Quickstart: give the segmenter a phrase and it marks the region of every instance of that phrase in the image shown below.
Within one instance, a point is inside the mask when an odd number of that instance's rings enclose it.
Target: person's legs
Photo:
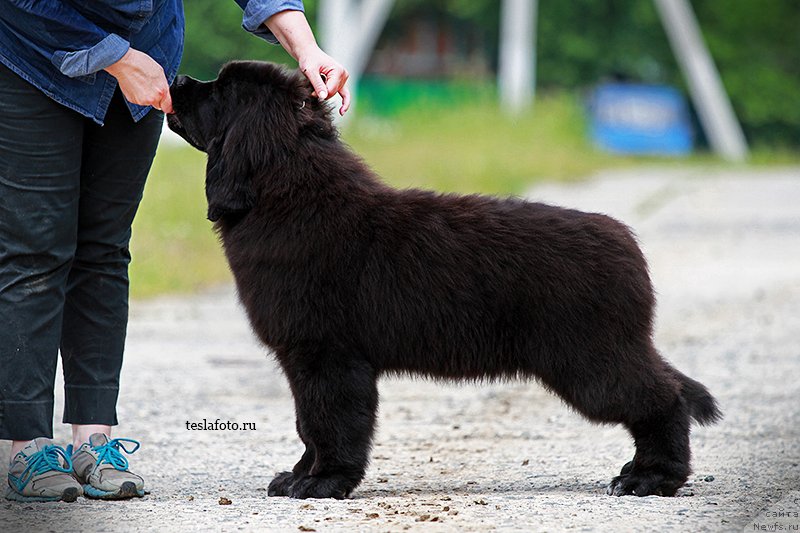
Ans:
[[[126,439],[110,439],[111,427],[117,424],[116,407],[128,318],[128,271],[131,227],[156,150],[163,122],[163,114],[153,110],[138,123],[134,123],[119,92],[116,92],[102,128],[87,122],[83,141],[77,247],[67,283],[61,340],[61,349],[65,382],[65,408],[63,422],[72,424],[74,442],[70,448],[75,473],[87,497],[109,499],[128,498],[145,494],[143,478],[128,471],[122,452],[136,450],[125,447]]]
[[[13,441],[5,498],[20,501],[74,501],[83,491],[71,474],[72,464],[64,449],[52,443],[53,391],[66,282],[75,251],[83,122],[81,116],[55,103],[8,69],[0,65],[0,439]]]
[[[0,439],[15,440],[12,456],[36,437],[52,437],[53,392],[66,283],[75,250],[83,126],[82,117],[54,102],[5,67],[0,67],[0,325]]]
[[[128,317],[128,272],[131,225],[141,199],[145,181],[153,160],[161,131],[163,116],[160,112],[152,111],[138,123],[134,123],[118,91],[107,113],[104,127],[86,123],[83,143],[77,247],[68,279],[61,340],[61,349],[65,382],[65,408],[63,422],[73,424],[74,446],[85,443],[92,433],[110,434],[110,427],[117,424],[116,405]]]

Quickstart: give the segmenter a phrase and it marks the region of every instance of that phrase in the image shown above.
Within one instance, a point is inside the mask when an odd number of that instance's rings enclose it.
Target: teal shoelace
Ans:
[[[98,453],[98,457],[96,461],[96,465],[105,464],[111,464],[116,470],[123,471],[127,470],[129,464],[127,459],[120,451],[120,449],[127,454],[131,454],[138,450],[140,446],[139,442],[133,439],[119,438],[114,438],[102,446],[93,447],[93,450]],[[132,449],[128,449],[123,443],[126,442],[136,445]]]
[[[73,468],[72,461],[66,452],[62,447],[55,445],[46,445],[40,450],[26,457],[27,466],[20,476],[16,477],[9,473],[8,476],[14,484],[17,491],[21,493],[30,480],[35,476],[41,474],[51,471],[57,471],[65,473],[70,473]],[[61,459],[63,459],[66,466],[61,467]]]

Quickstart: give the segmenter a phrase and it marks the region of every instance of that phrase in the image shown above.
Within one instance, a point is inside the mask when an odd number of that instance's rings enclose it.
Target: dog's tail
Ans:
[[[692,418],[701,425],[711,425],[721,420],[722,414],[718,407],[715,399],[704,385],[673,368],[673,372],[681,384],[681,394],[689,408],[689,413]]]

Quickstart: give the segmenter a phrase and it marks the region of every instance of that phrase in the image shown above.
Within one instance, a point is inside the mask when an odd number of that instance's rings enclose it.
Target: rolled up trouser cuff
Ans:
[[[101,387],[86,385],[65,385],[65,401],[63,423],[74,424],[94,424],[114,426],[118,424],[116,406],[119,389],[115,387]]]
[[[53,438],[53,400],[33,401],[18,401],[0,400],[0,440],[11,440],[24,441],[42,437]]]

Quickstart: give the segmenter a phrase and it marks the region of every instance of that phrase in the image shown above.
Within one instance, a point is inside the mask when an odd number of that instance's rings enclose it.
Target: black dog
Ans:
[[[215,82],[200,82],[181,76],[171,89],[175,112],[168,125],[195,147],[208,153],[206,188],[209,220],[214,221],[256,335],[273,350],[289,381],[295,400],[298,432],[307,449],[292,471],[279,474],[270,484],[269,495],[346,498],[359,484],[367,468],[378,403],[377,379],[385,373],[416,374],[442,379],[536,378],[592,422],[625,424],[635,440],[636,455],[609,484],[609,495],[673,495],[690,475],[689,419],[708,425],[721,416],[706,387],[680,373],[661,357],[652,343],[654,297],[645,260],[629,228],[610,217],[513,199],[439,194],[417,190],[397,191],[383,184],[338,138],[327,107],[311,95],[312,89],[302,74],[261,62],[236,62],[225,66]]]

